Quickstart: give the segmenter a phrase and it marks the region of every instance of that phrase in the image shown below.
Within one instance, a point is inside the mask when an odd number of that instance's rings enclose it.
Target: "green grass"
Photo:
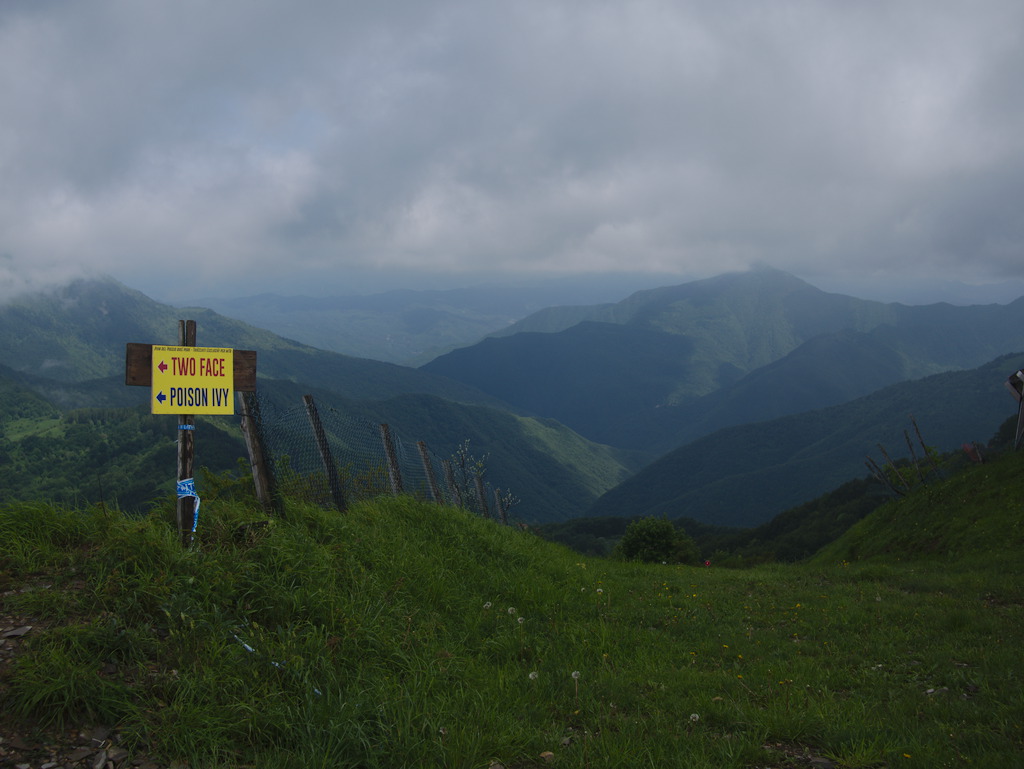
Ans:
[[[928,484],[897,504],[888,504],[857,523],[839,540],[823,548],[815,557],[814,562],[823,563],[857,559],[888,563],[912,562],[944,568],[951,562],[984,576],[1005,567],[1013,577],[1018,573],[1019,554],[1024,547],[1024,456],[1019,452],[999,455],[984,464],[970,465],[944,482]]]
[[[29,436],[42,436],[59,438],[63,436],[63,423],[59,418],[50,417],[48,418],[26,418],[10,420],[4,427],[4,437],[10,440],[20,440]]]
[[[0,583],[6,614],[36,617],[47,629],[28,635],[0,687],[2,711],[46,730],[92,721],[115,725],[139,749],[194,767],[486,767],[495,760],[509,767],[798,767],[810,756],[829,757],[840,767],[927,768],[976,764],[1018,765],[1024,755],[1019,719],[1024,711],[1019,651],[1024,635],[1024,590],[1011,539],[978,538],[947,524],[960,549],[912,557],[902,539],[899,559],[878,552],[884,531],[912,532],[908,506],[921,504],[934,524],[957,515],[958,479],[877,513],[892,518],[871,536],[862,529],[815,563],[737,570],[637,564],[586,558],[524,532],[407,498],[381,499],[340,515],[290,503],[285,518],[241,532],[239,526],[262,517],[245,503],[204,499],[197,547],[183,552],[169,523],[170,511],[138,521],[100,510],[77,510],[37,504],[0,506]],[[1023,466],[1013,458],[980,471],[1005,495]],[[848,548],[872,555],[855,561]]]

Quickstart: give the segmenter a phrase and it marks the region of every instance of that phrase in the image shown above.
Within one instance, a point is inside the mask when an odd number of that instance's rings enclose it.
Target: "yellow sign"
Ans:
[[[234,350],[221,348],[181,347],[152,345],[152,385],[151,414],[234,414]]]

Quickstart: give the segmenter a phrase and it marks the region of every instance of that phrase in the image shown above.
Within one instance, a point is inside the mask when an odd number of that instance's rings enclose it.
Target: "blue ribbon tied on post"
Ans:
[[[194,534],[197,528],[200,503],[200,498],[196,492],[194,478],[189,478],[177,481],[177,495],[178,499],[191,497],[195,499],[193,522],[192,533]]]

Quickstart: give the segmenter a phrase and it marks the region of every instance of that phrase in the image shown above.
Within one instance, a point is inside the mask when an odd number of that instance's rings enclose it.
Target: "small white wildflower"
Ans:
[[[483,605],[483,608],[486,610],[491,608],[492,607],[492,603],[489,601]]]
[[[696,713],[692,713],[689,718],[691,722],[697,723],[700,719],[700,715]]]
[[[574,680],[578,680],[580,677],[580,672],[578,670],[571,672],[571,676]]]
[[[599,594],[601,594],[603,593],[603,589],[602,588],[599,588],[595,591]]]
[[[529,673],[529,679],[532,680],[537,680],[538,676],[538,672],[537,671],[533,671]]]

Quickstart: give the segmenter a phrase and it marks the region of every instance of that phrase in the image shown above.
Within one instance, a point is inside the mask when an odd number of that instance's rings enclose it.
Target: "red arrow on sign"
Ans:
[[[161,373],[164,373],[167,369],[168,368],[165,362],[161,361],[158,367]]]

